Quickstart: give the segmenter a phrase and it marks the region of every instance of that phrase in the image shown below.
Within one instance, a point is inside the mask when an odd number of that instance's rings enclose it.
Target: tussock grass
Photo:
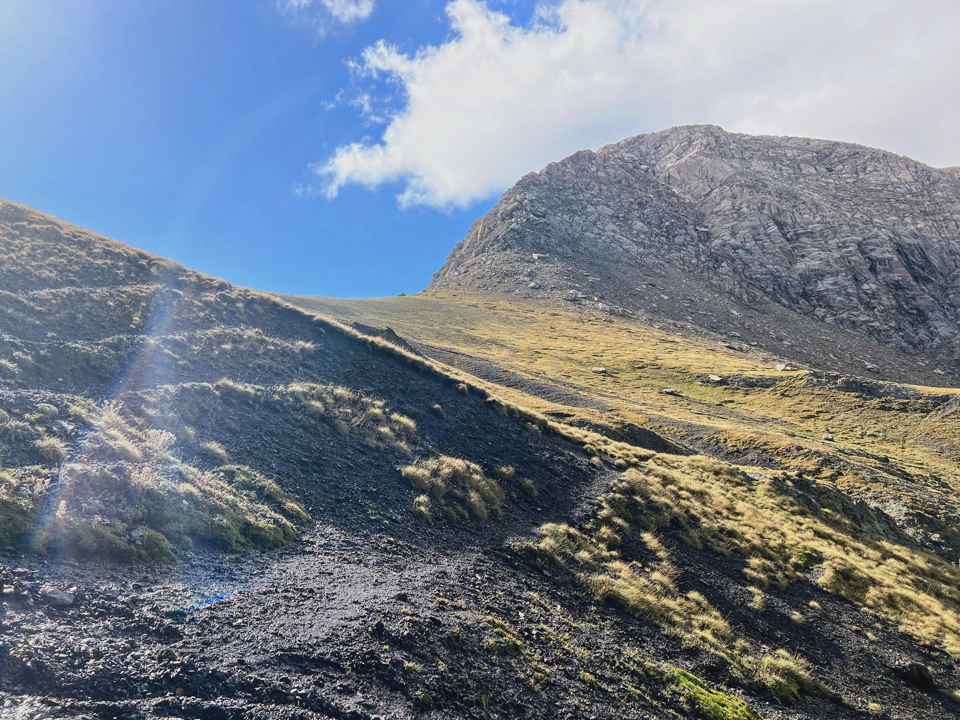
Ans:
[[[15,443],[8,432],[4,444],[17,453],[34,452],[39,464],[4,470],[0,475],[0,543],[28,545],[35,552],[76,557],[97,557],[125,561],[170,562],[176,550],[201,545],[231,551],[250,547],[266,549],[285,545],[297,535],[295,525],[310,521],[306,512],[273,482],[250,468],[233,464],[203,471],[181,460],[176,448],[178,437],[171,431],[152,427],[148,418],[131,414],[120,401],[98,405],[85,400],[66,408],[38,407],[23,413],[24,421],[8,417],[7,424],[15,423]],[[45,435],[53,430],[48,422],[55,414],[69,416],[77,425],[59,426],[60,435]]]
[[[540,527],[541,541],[521,546],[521,550],[538,559],[555,563],[570,570],[598,601],[610,602],[620,606],[635,616],[656,624],[666,631],[678,635],[687,643],[712,653],[729,661],[732,675],[753,686],[765,688],[781,701],[787,703],[795,702],[801,692],[825,691],[824,686],[811,678],[804,661],[779,650],[772,655],[762,653],[744,640],[736,638],[729,624],[704,596],[696,592],[680,593],[675,582],[679,572],[669,552],[651,532],[644,532],[641,538],[650,556],[649,562],[624,562],[617,551],[590,532],[583,532],[564,524],[548,524]],[[701,697],[706,702],[714,697],[705,694]],[[599,530],[595,523],[590,530]]]
[[[615,547],[630,526],[616,521],[602,526],[596,524],[584,532],[565,524],[546,524],[540,528],[541,541],[526,547],[538,556],[573,570],[582,582],[599,601],[609,601],[621,606],[636,616],[655,623],[669,631],[676,632],[722,655],[727,655],[732,636],[729,624],[699,593],[681,594],[675,585],[678,571],[669,553],[653,533],[643,532],[640,538],[652,558],[645,564],[623,561]]]
[[[808,486],[786,475],[755,481],[732,466],[704,458],[657,457],[644,471],[627,471],[607,506],[615,517],[624,517],[643,527],[679,526],[682,535],[724,554],[735,552],[747,557],[746,577],[761,587],[782,587],[815,569],[819,586],[897,624],[923,642],[939,645],[956,657],[960,655],[960,570],[934,555],[880,536],[865,534],[855,519],[855,508],[838,493],[824,487]],[[627,511],[618,515],[617,507]]]
[[[47,468],[39,467],[0,470],[0,545],[5,546],[14,545],[33,527],[40,510],[43,499],[49,493],[52,481],[51,474]]]
[[[361,435],[370,447],[381,449],[391,449],[410,457],[419,442],[416,422],[407,416],[391,411],[383,400],[374,399],[344,387],[303,383],[294,383],[278,390],[282,393],[290,393],[302,406],[306,414],[343,432]]]
[[[206,441],[201,446],[201,450],[209,457],[220,464],[225,464],[230,462],[230,457],[228,452],[219,442],[213,441]]]
[[[763,656],[756,671],[762,683],[767,686],[775,697],[781,702],[787,704],[792,704],[799,700],[801,694],[823,691],[823,685],[814,679],[811,673],[809,665],[806,661],[780,649],[772,655]]]
[[[890,620],[922,642],[938,645],[957,658],[960,648],[960,571],[934,555],[864,532],[841,495],[831,488],[812,486],[784,474],[755,480],[738,468],[703,456],[686,457],[659,455],[640,468],[627,470],[599,500],[595,515],[582,530],[557,523],[540,527],[540,540],[522,547],[522,551],[570,570],[598,600],[611,602],[728,660],[745,681],[765,687],[783,703],[795,702],[802,692],[824,691],[806,661],[782,651],[764,655],[736,636],[707,598],[695,593],[680,594],[675,582],[680,570],[655,533],[669,531],[691,546],[745,559],[744,578],[754,596],[753,608],[762,610],[768,592],[774,593],[804,576],[876,615]],[[647,559],[627,562],[619,550],[629,537],[640,539]],[[793,622],[804,622],[803,615],[794,612]]]
[[[504,402],[526,407],[532,412],[566,418],[566,423],[610,428],[612,436],[628,425],[649,428],[676,442],[737,462],[800,472],[833,484],[847,495],[880,507],[891,503],[938,520],[939,528],[918,527],[918,539],[931,538],[930,547],[952,560],[960,553],[960,533],[956,529],[960,506],[960,423],[955,422],[960,390],[916,387],[805,371],[781,372],[775,369],[777,358],[751,348],[735,350],[627,321],[548,306],[528,305],[521,301],[443,292],[401,298],[368,300],[291,299],[305,308],[374,325],[388,325],[405,337],[487,361],[518,376],[574,395],[569,402],[525,395],[522,388],[492,386],[460,374],[465,384],[477,383]],[[616,448],[603,447],[581,436],[580,443],[589,442],[623,468]],[[674,386],[684,397],[667,402],[660,389]],[[610,372],[602,377],[590,370],[600,364]],[[708,382],[708,373],[722,376],[724,383]],[[828,432],[836,437],[831,444],[820,440]]]
[[[455,387],[458,391],[466,395],[475,394],[484,399],[488,399],[493,409],[500,414],[519,419],[530,433],[539,436],[546,434],[558,435],[580,445],[592,444],[595,453],[601,451],[613,459],[623,467],[634,466],[653,456],[655,452],[623,442],[617,441],[599,433],[551,420],[535,407],[538,403],[530,403],[533,398],[484,381],[453,368],[412,353],[381,338],[364,335],[327,315],[314,314],[314,321],[324,327],[363,341],[371,348],[402,360],[417,369]],[[302,313],[308,306],[279,301],[284,306]],[[443,415],[443,409],[439,407],[439,413]]]
[[[425,524],[430,524],[433,520],[433,506],[432,501],[429,495],[424,494],[417,497],[414,502],[414,514],[417,519]]]
[[[501,514],[505,495],[501,486],[494,480],[487,477],[481,467],[467,460],[443,455],[420,459],[402,469],[402,473],[415,489],[422,490],[430,500],[443,508],[444,513],[450,520],[465,519],[472,516],[484,520]]]
[[[35,447],[42,457],[45,459],[58,464],[66,459],[68,449],[66,444],[62,441],[55,437],[46,436],[34,442]]]
[[[3,543],[30,543],[34,551],[79,557],[97,556],[126,561],[170,561],[177,550],[201,545],[231,551],[247,548],[275,549],[297,537],[296,526],[311,520],[306,511],[273,480],[244,465],[233,463],[223,444],[202,435],[241,416],[280,413],[298,417],[314,431],[359,436],[368,447],[410,456],[419,443],[416,422],[381,401],[345,387],[302,383],[273,387],[256,386],[224,378],[217,382],[176,385],[100,405],[84,399],[64,408],[42,403],[25,412],[5,411],[0,426],[0,451],[5,465],[20,465],[20,469],[5,470],[0,491],[0,523]],[[458,481],[450,484],[450,497],[477,515],[500,511],[496,493],[481,483],[464,485]],[[418,514],[427,522],[432,516],[429,504]],[[57,417],[70,418],[70,424],[56,425]]]

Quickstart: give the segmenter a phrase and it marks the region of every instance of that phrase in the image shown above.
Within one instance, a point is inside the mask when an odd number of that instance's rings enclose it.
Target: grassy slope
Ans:
[[[759,613],[768,593],[783,590],[800,577],[812,577],[825,589],[896,623],[915,637],[960,655],[960,575],[955,564],[960,545],[955,529],[960,498],[960,424],[958,391],[893,385],[803,371],[777,370],[777,358],[740,346],[727,347],[677,339],[659,330],[557,309],[477,297],[436,295],[374,300],[296,299],[305,307],[350,321],[390,328],[425,351],[501,384],[496,392],[537,412],[621,434],[631,424],[651,428],[697,451],[732,461],[743,469],[701,458],[659,456],[630,471],[602,499],[594,518],[580,527],[545,525],[533,554],[571,570],[599,599],[612,598],[630,610],[689,636],[697,636],[753,678],[769,662],[738,642],[708,603],[682,593],[673,581],[674,563],[649,533],[672,527],[689,546],[748,558],[743,573]],[[640,533],[648,547],[638,551],[627,541]]]
[[[424,523],[496,519],[525,505],[554,506],[553,499],[567,494],[573,472],[579,479],[606,472],[593,449],[578,462],[551,450],[546,434],[597,443],[633,463],[652,454],[547,423],[544,418],[499,401],[484,403],[485,392],[461,383],[462,375],[445,372],[326,321],[290,309],[270,298],[232,286],[18,206],[0,204],[0,543],[58,556],[141,561],[173,561],[176,553],[200,545],[230,550],[277,547],[296,537],[296,526],[311,520],[304,507],[343,521],[338,492],[356,504],[359,492],[367,525],[378,522],[403,499],[422,491],[408,509]],[[669,666],[646,669],[648,683],[669,688],[663,702],[719,703],[746,714],[745,705],[707,687],[687,673],[680,684]],[[474,463],[449,428],[462,421],[503,444],[496,462]],[[372,386],[403,402],[422,418],[419,424],[370,392]],[[411,486],[398,494],[383,477],[400,462]],[[336,481],[356,482],[377,475],[374,491],[336,486]],[[450,452],[421,433],[420,424],[435,437],[449,437]],[[363,390],[332,383],[304,382],[301,378],[353,382]],[[583,670],[584,686],[592,693],[597,677]]]
[[[442,428],[482,401],[458,392],[455,380],[382,344],[257,292],[238,288],[20,206],[0,202],[0,547],[12,545],[50,554],[136,560],[172,560],[177,552],[198,546],[224,549],[273,548],[296,538],[295,527],[311,519],[300,503],[308,496],[314,513],[341,523],[366,521],[367,510],[338,511],[336,503],[358,503],[362,483],[391,472],[395,482],[373,499],[389,507],[408,494],[412,517],[413,490],[394,469],[417,451],[428,452],[449,432]],[[487,412],[500,432],[526,434],[522,427]],[[418,423],[396,408],[397,402],[421,417],[428,436],[420,436]]]
[[[960,537],[952,533],[960,520],[960,391],[897,385],[802,371],[778,371],[777,358],[733,342],[740,349],[678,338],[656,329],[560,309],[482,298],[425,295],[381,300],[298,299],[306,307],[348,320],[392,329],[405,338],[465,355],[439,354],[444,360],[499,382],[505,395],[548,415],[617,428],[632,425],[653,429],[678,442],[742,464],[804,471],[807,475],[831,481],[854,496],[906,520],[911,533],[955,562],[960,556]],[[471,363],[474,358],[512,373],[500,379],[489,366]],[[555,387],[571,396],[541,392],[542,385]],[[666,388],[676,389],[680,396],[664,395]],[[606,368],[606,375],[593,372],[594,367]],[[710,382],[711,373],[723,380]]]

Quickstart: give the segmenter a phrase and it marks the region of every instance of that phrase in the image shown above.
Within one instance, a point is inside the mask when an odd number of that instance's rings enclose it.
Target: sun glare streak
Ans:
[[[278,570],[255,582],[233,589],[209,595],[193,602],[167,611],[167,616],[179,616],[203,610],[222,602],[236,598],[242,595],[262,588],[274,583],[284,583],[290,576],[302,576],[314,566],[300,557],[291,563],[284,563],[285,569]]]
[[[112,413],[114,401],[133,387],[146,384],[143,380],[153,371],[157,370],[156,363],[151,362],[160,347],[153,340],[164,336],[177,312],[189,295],[185,293],[172,302],[161,302],[153,308],[140,348],[132,353],[111,382],[105,395],[97,407],[97,416],[80,435],[66,461],[60,466],[55,485],[50,492],[30,534],[27,545],[33,553],[37,553],[42,550],[50,538],[54,521],[64,512],[72,494],[75,479],[79,474],[78,465],[89,464],[94,448],[92,438],[102,429],[105,418]]]

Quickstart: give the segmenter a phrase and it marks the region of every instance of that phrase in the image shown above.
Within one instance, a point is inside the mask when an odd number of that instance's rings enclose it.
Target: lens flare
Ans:
[[[160,364],[152,362],[159,348],[153,340],[164,336],[178,309],[190,297],[190,292],[182,294],[171,302],[163,302],[163,292],[161,288],[157,304],[153,309],[139,350],[130,353],[110,384],[102,400],[98,403],[96,416],[82,432],[68,455],[67,460],[61,464],[54,486],[48,494],[26,545],[34,554],[43,549],[50,538],[54,522],[71,498],[75,479],[79,474],[77,466],[90,461],[94,448],[92,440],[103,424],[105,418],[119,410],[115,400],[133,387],[160,384],[161,378],[154,378],[152,383],[146,383],[147,376],[160,370]]]

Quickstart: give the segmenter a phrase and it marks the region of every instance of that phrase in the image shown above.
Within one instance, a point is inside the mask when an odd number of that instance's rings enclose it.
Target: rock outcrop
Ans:
[[[687,126],[635,137],[593,151],[582,151],[525,177],[505,193],[494,208],[476,222],[429,287],[503,293],[584,305],[613,313],[643,313],[758,344],[799,360],[848,370],[935,382],[957,377],[960,360],[960,173],[955,169],[937,169],[885,151],[825,140],[733,134],[714,126]]]

